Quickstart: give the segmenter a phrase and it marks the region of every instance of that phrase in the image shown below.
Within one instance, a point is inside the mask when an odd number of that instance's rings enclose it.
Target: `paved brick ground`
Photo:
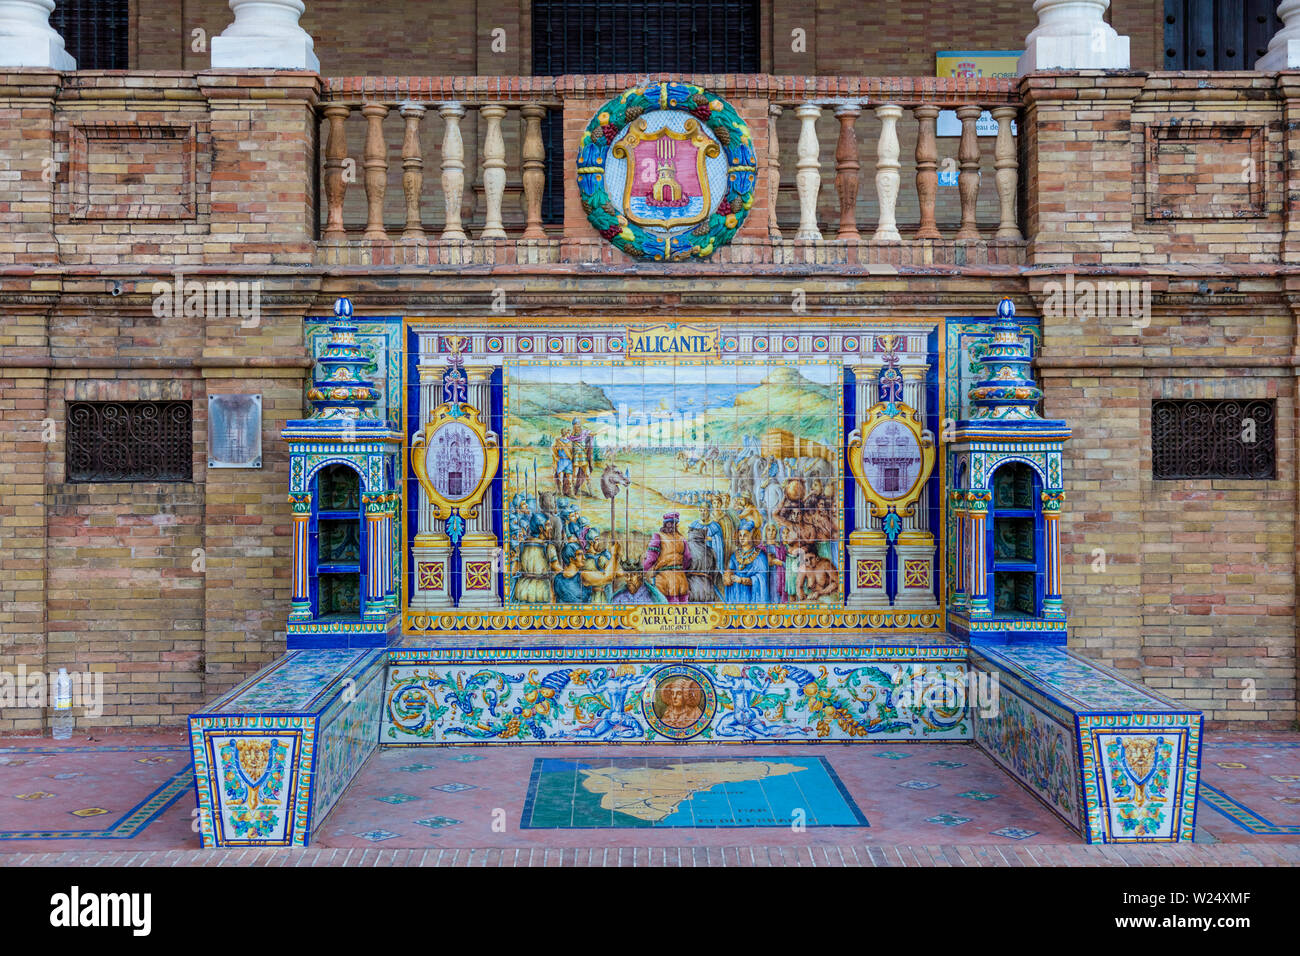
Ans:
[[[310,848],[306,849],[181,851],[25,853],[0,855],[0,866],[138,866],[508,866],[914,866],[995,867],[1090,866],[1131,867],[1156,866],[1300,866],[1300,844],[1244,844],[1144,846],[1026,845],[1005,847],[957,845],[909,846],[790,846],[551,848],[514,848],[492,847],[452,849]]]
[[[239,865],[301,866],[414,865],[463,866],[613,865],[1132,866],[1166,865],[1219,866],[1297,865],[1300,854],[1300,736],[1293,734],[1212,734],[1202,757],[1203,781],[1255,814],[1238,822],[1202,801],[1197,844],[1146,846],[1088,846],[972,746],[962,744],[657,748],[579,747],[390,748],[377,754],[315,834],[316,846],[306,849],[201,851],[191,825],[193,798],[187,775],[188,753],[180,733],[152,733],[58,742],[37,738],[0,738],[0,865],[144,866]],[[871,826],[749,827],[520,827],[532,771],[538,758],[580,759],[589,767],[611,757],[824,758]],[[149,824],[132,829],[113,821],[159,790],[173,797]],[[492,828],[497,807],[504,810],[505,833]],[[32,839],[29,831],[61,832],[61,837]],[[101,815],[76,815],[85,807],[105,808]],[[1260,819],[1282,832],[1260,830]],[[960,814],[964,822],[935,822]]]

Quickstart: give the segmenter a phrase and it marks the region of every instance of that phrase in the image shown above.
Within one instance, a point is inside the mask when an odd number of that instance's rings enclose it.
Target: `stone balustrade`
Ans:
[[[924,78],[803,78],[749,75],[681,78],[728,99],[751,127],[759,165],[755,206],[739,234],[729,256],[748,261],[795,261],[810,248],[826,246],[833,261],[954,261],[956,241],[969,246],[961,261],[1019,262],[1023,247],[1017,204],[1020,164],[1011,127],[1020,110],[1016,81]],[[529,261],[567,261],[611,257],[582,212],[572,171],[575,140],[602,104],[645,78],[613,75],[557,77],[358,77],[329,79],[318,109],[322,125],[321,237],[325,262],[384,262],[389,254],[375,244],[392,244],[394,262],[422,262],[429,247],[504,241],[536,244]],[[961,134],[943,140],[950,155],[941,159],[936,124],[943,110],[954,110]],[[998,127],[983,149],[976,123],[987,110]],[[875,146],[874,190],[862,184],[862,165]],[[548,143],[564,155],[548,155],[547,129],[555,124],[564,131]],[[956,189],[940,190],[940,172],[955,180]],[[984,171],[997,197],[980,194]],[[556,195],[543,216],[543,198]],[[851,258],[835,246],[856,248]],[[519,213],[507,198],[517,193]],[[558,178],[547,190],[547,173]]]

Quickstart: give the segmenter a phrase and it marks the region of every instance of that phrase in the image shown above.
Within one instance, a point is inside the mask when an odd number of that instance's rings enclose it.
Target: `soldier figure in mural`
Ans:
[[[582,494],[592,496],[591,492],[585,489],[594,468],[594,435],[582,427],[579,420],[574,418],[570,429],[562,429],[552,446],[552,455],[557,495],[572,497]]]

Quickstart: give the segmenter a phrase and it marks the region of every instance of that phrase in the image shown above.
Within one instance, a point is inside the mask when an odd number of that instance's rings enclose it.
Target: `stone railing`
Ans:
[[[1020,163],[1012,126],[1020,108],[1015,80],[948,80],[933,78],[808,78],[728,75],[678,77],[729,99],[753,132],[759,172],[754,206],[732,249],[722,257],[742,261],[791,261],[827,243],[831,261],[936,262],[1022,261],[1023,248],[1017,201]],[[360,78],[330,78],[318,107],[323,147],[320,234],[325,262],[476,261],[466,243],[528,243],[527,261],[617,260],[586,221],[571,172],[574,143],[604,101],[646,81],[644,76]],[[562,177],[562,215],[542,216],[547,172]],[[936,124],[942,110],[954,110],[961,134],[945,140],[950,155],[942,158]],[[992,150],[982,149],[976,122],[988,110],[998,127]],[[543,125],[561,123],[563,156],[548,156]],[[869,152],[874,138],[874,189],[861,189],[863,140]],[[956,190],[942,191],[940,172],[956,180]]]

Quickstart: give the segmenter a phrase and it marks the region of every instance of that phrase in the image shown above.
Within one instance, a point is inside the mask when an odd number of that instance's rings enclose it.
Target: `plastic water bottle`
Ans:
[[[66,669],[60,667],[56,680],[54,708],[55,712],[52,722],[53,739],[66,740],[72,737],[74,721],[71,711],[72,705],[72,696],[71,679]]]

